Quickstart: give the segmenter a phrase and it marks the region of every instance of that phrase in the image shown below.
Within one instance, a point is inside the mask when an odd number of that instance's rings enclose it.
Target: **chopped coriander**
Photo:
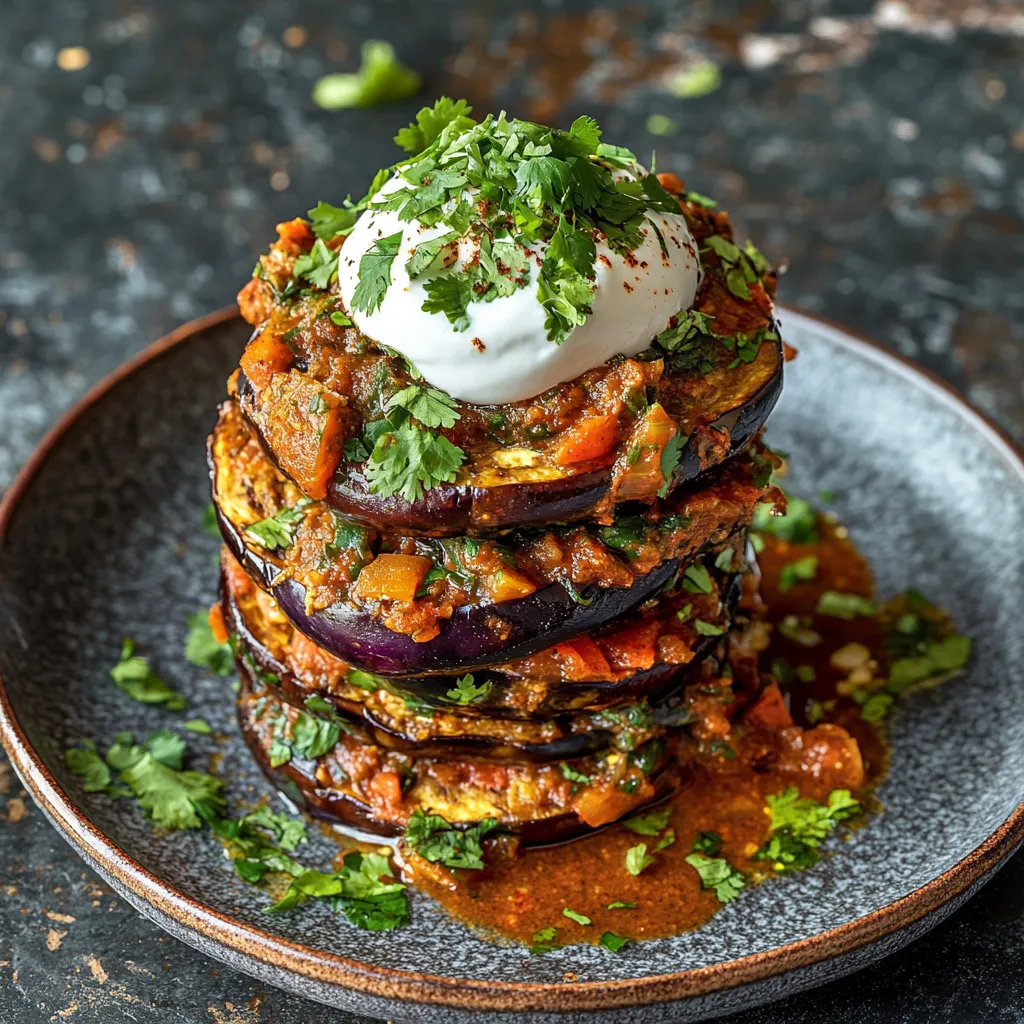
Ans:
[[[203,526],[204,532],[213,537],[220,539],[221,535],[217,521],[216,509],[211,501],[205,506],[203,514]]]
[[[684,573],[682,584],[684,589],[693,593],[708,594],[713,591],[713,587],[708,570],[702,563],[697,562],[687,567]]]
[[[568,781],[582,785],[589,785],[592,781],[591,777],[575,770],[570,765],[565,762],[560,762],[558,767],[562,777]]]
[[[372,314],[380,308],[387,290],[391,283],[391,266],[400,248],[402,233],[397,232],[389,236],[376,239],[371,246],[360,258],[358,283],[352,297],[352,309]]]
[[[625,861],[626,870],[633,876],[637,876],[646,868],[655,862],[653,857],[648,854],[648,847],[646,843],[641,843],[626,850]]]
[[[182,726],[187,730],[194,733],[204,735],[213,735],[213,728],[204,718],[195,718],[186,720]]]
[[[838,822],[861,812],[861,804],[845,789],[832,790],[825,805],[809,798],[802,798],[797,787],[792,786],[778,794],[766,796],[770,819],[770,837],[756,854],[757,859],[771,861],[776,871],[796,870],[812,866],[820,858],[819,847]]]
[[[413,384],[391,397],[386,406],[387,411],[400,407],[410,413],[419,423],[429,428],[443,427],[448,428],[453,427],[456,421],[461,418],[455,402],[445,393],[435,388],[425,385]]]
[[[330,319],[333,324],[340,327],[353,326],[353,322],[346,314],[338,310],[330,312]]]
[[[806,555],[783,566],[779,575],[778,588],[781,593],[787,592],[793,588],[798,581],[810,581],[816,578],[819,561],[818,556]]]
[[[303,711],[293,721],[290,732],[290,741],[293,752],[300,757],[307,759],[315,759],[330,751],[338,742],[342,730],[338,722],[321,719]]]
[[[785,514],[779,516],[771,514],[773,506],[764,504],[757,506],[754,516],[753,530],[771,534],[790,543],[814,543],[818,540],[817,515],[810,503],[803,499],[787,495],[787,506]]]
[[[671,805],[665,805],[653,810],[624,819],[621,824],[632,831],[640,835],[651,836],[657,835],[665,829],[671,816],[672,810]]]
[[[471,828],[459,829],[454,827],[440,815],[428,815],[418,809],[410,817],[403,841],[420,856],[433,863],[440,863],[450,868],[481,870],[485,867],[481,839],[498,827],[495,818],[486,818]]]
[[[725,628],[705,621],[700,619],[694,619],[694,626],[698,634],[704,636],[718,636],[722,635],[726,632]]]
[[[630,940],[611,931],[607,931],[600,936],[599,941],[600,944],[614,953],[618,953]]]
[[[710,857],[716,856],[722,844],[722,839],[717,833],[701,831],[697,833],[692,846],[693,852],[705,854]]]
[[[965,635],[954,633],[942,640],[926,640],[921,654],[896,659],[890,664],[888,682],[889,688],[898,693],[915,684],[960,670],[967,664],[972,648],[972,641]]]
[[[677,837],[675,831],[672,829],[668,829],[655,845],[654,852],[659,852],[673,845],[676,841]]]
[[[667,496],[672,485],[673,475],[679,463],[688,438],[677,432],[666,443],[660,458],[660,470],[663,480],[662,484],[658,491],[658,496],[663,498]]]
[[[554,942],[557,933],[557,929],[551,925],[535,933],[530,948],[530,953],[534,955],[542,955],[560,948],[558,944]]]
[[[412,423],[404,423],[393,431],[380,434],[366,464],[366,473],[371,491],[385,498],[400,494],[408,501],[417,501],[425,491],[442,483],[454,481],[458,469],[465,459],[465,453],[445,437],[430,430],[417,429]]]
[[[457,679],[454,687],[446,692],[446,698],[454,703],[464,706],[475,703],[483,699],[488,694],[492,687],[492,683],[488,680],[476,685],[473,674],[469,673],[462,677]]]
[[[141,703],[152,704],[161,704],[168,710],[174,711],[183,710],[187,705],[187,700],[153,672],[147,658],[136,654],[134,641],[127,637],[122,644],[119,663],[110,669],[110,676],[121,691]]]
[[[322,239],[317,239],[310,251],[297,257],[293,266],[293,275],[296,280],[306,280],[315,288],[325,291],[336,276],[338,267],[338,252],[330,249]]]
[[[71,771],[82,779],[83,789],[86,793],[107,791],[112,779],[110,768],[96,750],[93,741],[85,740],[82,746],[68,749],[65,754],[65,762]]]
[[[287,549],[294,543],[299,527],[305,517],[307,508],[311,503],[308,499],[300,499],[293,508],[286,506],[274,515],[245,527],[244,533],[247,538],[269,550]]]
[[[700,878],[702,888],[713,890],[720,902],[727,903],[734,899],[746,885],[745,877],[723,858],[712,858],[696,851],[686,856],[685,861],[696,870]]]
[[[724,572],[731,572],[735,556],[735,550],[731,547],[727,547],[717,554],[714,561],[714,565],[717,570]]]
[[[607,910],[622,909],[634,909],[639,905],[634,902],[614,901],[607,904]]]
[[[329,242],[338,236],[344,236],[350,233],[356,222],[360,210],[347,200],[345,206],[339,208],[320,200],[316,207],[307,211],[315,234],[320,239]],[[343,314],[339,314],[347,325],[351,323]],[[335,314],[331,313],[332,322],[339,323],[334,319]]]
[[[875,614],[876,609],[873,601],[863,595],[827,590],[819,596],[815,609],[816,614],[851,620],[860,617],[869,617]]]
[[[684,195],[685,201],[711,210],[718,209],[718,202],[696,191],[687,191]]]
[[[394,49],[389,43],[377,40],[368,40],[362,44],[360,68],[356,73],[334,73],[323,76],[315,83],[312,94],[313,102],[323,109],[367,108],[403,100],[419,91],[422,80],[417,72],[403,65],[396,56]]]
[[[591,919],[585,915],[579,913],[569,908],[563,908],[563,915],[581,926],[586,926],[592,924]]]
[[[676,612],[676,618],[681,622],[685,622],[689,620],[692,614],[693,607],[692,603],[688,603]]]
[[[207,612],[198,611],[188,616],[188,632],[185,650],[186,659],[193,664],[208,669],[216,674],[223,676],[231,675],[234,670],[234,658],[230,643],[218,641],[214,636]]]

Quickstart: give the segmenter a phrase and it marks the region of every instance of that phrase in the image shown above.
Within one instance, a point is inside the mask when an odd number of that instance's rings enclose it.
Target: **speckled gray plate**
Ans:
[[[194,670],[182,657],[186,616],[214,598],[216,541],[201,530],[208,496],[203,442],[248,330],[229,312],[189,326],[155,346],[94,391],[56,427],[11,489],[0,513],[0,729],[14,765],[41,808],[83,857],[137,908],[179,938],[267,982],[351,1011],[398,1021],[692,1021],[763,1002],[854,970],[917,937],[970,895],[1020,842],[1024,818],[1024,630],[1020,618],[1024,524],[1024,465],[1011,444],[946,388],[844,331],[794,312],[785,312],[785,336],[800,350],[769,431],[772,441],[792,455],[792,486],[798,491],[834,490],[837,510],[875,567],[882,595],[914,585],[948,606],[977,647],[968,677],[908,701],[895,716],[891,773],[879,793],[887,809],[813,870],[748,891],[699,932],[629,947],[617,957],[598,947],[575,947],[532,959],[523,948],[481,942],[424,898],[414,898],[414,925],[393,935],[359,932],[318,904],[268,919],[264,894],[239,882],[208,835],[155,833],[127,802],[86,794],[63,764],[63,750],[85,736],[104,743],[124,727],[140,733],[184,718],[133,703],[113,687],[107,674],[124,635],[132,635],[222,737],[189,737],[198,755],[222,751],[234,798],[249,799],[267,788],[237,737],[228,683]],[[326,865],[331,844],[318,836],[307,858]]]

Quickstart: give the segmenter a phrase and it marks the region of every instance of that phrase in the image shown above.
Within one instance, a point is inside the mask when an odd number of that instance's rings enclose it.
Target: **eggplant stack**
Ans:
[[[757,573],[746,537],[756,506],[779,497],[769,478],[777,462],[758,437],[781,389],[783,354],[772,313],[773,274],[755,249],[735,246],[727,217],[668,174],[647,188],[670,194],[700,252],[700,283],[691,305],[640,353],[617,356],[532,398],[495,405],[461,401],[422,378],[409,360],[356,327],[359,300],[345,302],[336,272],[357,207],[319,206],[305,218],[284,223],[238,302],[254,329],[208,445],[213,497],[224,544],[216,629],[233,640],[242,680],[237,709],[248,745],[274,784],[317,815],[376,836],[401,836],[414,824],[512,834],[525,846],[563,841],[609,824],[677,791],[691,762],[758,693],[758,672],[730,669],[729,655],[755,606]]]

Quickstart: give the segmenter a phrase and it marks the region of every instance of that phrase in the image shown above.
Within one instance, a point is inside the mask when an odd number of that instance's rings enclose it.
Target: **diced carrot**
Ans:
[[[657,179],[664,189],[668,192],[674,195],[679,195],[684,191],[685,187],[683,181],[675,174],[671,172],[661,172],[657,174]]]
[[[615,445],[618,421],[617,413],[587,417],[566,430],[561,436],[554,450],[554,461],[559,465],[569,465],[597,459],[606,454]]]
[[[361,569],[352,593],[361,600],[389,600],[406,603],[412,602],[433,564],[429,557],[394,553],[382,553]]]
[[[653,790],[648,782],[630,794],[621,790],[594,786],[581,789],[572,802],[572,808],[588,826],[595,828],[617,820],[650,797]]]
[[[228,641],[229,637],[229,633],[220,604],[214,604],[210,609],[208,617],[209,624],[215,640],[219,643],[224,643]]]
[[[783,354],[786,362],[792,362],[797,356],[799,350],[787,342],[783,341]]]
[[[636,624],[606,636],[598,637],[598,643],[611,666],[616,670],[629,670],[648,669],[654,665],[656,658],[656,643],[661,624],[656,620]]]
[[[793,725],[793,720],[778,684],[772,683],[764,689],[757,701],[746,713],[745,719],[748,723],[766,729],[775,730],[788,727]]]
[[[656,403],[649,408],[643,418],[636,425],[630,437],[624,459],[625,465],[619,481],[617,500],[646,499],[655,497],[665,481],[661,466],[662,454],[667,444],[678,432],[678,426],[661,405]]]
[[[269,385],[274,374],[286,372],[292,365],[294,354],[284,341],[275,333],[262,329],[252,338],[240,359],[240,364],[246,375],[256,388],[263,389]]]
[[[367,783],[367,787],[372,796],[374,805],[392,809],[401,805],[403,797],[400,777],[396,772],[390,771],[376,773]]]
[[[537,587],[523,574],[504,565],[501,568],[481,579],[494,603],[512,600],[528,596],[536,591]]]
[[[281,468],[313,499],[322,499],[342,456],[349,416],[346,400],[328,389],[308,375],[292,371],[286,374],[274,374],[270,385],[259,395],[259,410],[262,429],[267,442]]]

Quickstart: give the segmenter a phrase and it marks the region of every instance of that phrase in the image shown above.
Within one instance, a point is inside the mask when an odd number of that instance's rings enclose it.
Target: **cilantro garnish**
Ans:
[[[586,926],[592,924],[592,922],[590,918],[569,908],[563,908],[563,915],[581,926]]]
[[[746,882],[742,873],[738,871],[724,858],[713,858],[699,852],[695,852],[686,856],[685,861],[696,870],[700,878],[702,889],[713,889],[720,902],[727,903],[734,899],[745,886]]]
[[[560,773],[564,779],[579,785],[589,785],[592,781],[591,777],[578,771],[565,762],[560,762],[558,766]]]
[[[446,698],[456,704],[464,706],[480,701],[487,695],[493,684],[489,681],[485,681],[479,684],[475,683],[473,674],[470,673],[456,680],[455,686],[446,692]]]
[[[817,514],[808,501],[787,495],[787,508],[784,516],[772,515],[772,505],[759,505],[755,510],[753,525],[753,530],[771,534],[785,541],[796,544],[815,543],[818,539]]]
[[[626,850],[625,861],[626,870],[633,876],[637,876],[646,868],[655,862],[654,858],[648,854],[648,847],[646,843],[641,843]]]
[[[702,831],[697,833],[692,846],[693,852],[705,854],[710,857],[714,857],[718,852],[722,843],[721,837],[716,832],[706,832]]]
[[[637,815],[625,819],[620,823],[638,835],[653,836],[659,834],[665,829],[671,816],[672,810],[671,805],[666,805],[643,814]]]
[[[404,409],[423,426],[431,428],[442,427],[450,429],[461,416],[454,401],[445,393],[435,388],[425,385],[414,384],[391,396],[385,408],[387,412],[400,407]]]
[[[468,304],[510,294],[535,279],[537,296],[545,310],[548,340],[559,344],[590,315],[595,288],[596,241],[602,236],[617,251],[626,255],[642,243],[648,214],[657,211],[678,213],[678,205],[651,174],[643,173],[632,152],[600,143],[600,128],[591,117],[579,117],[566,132],[494,114],[475,122],[466,103],[443,98],[419,112],[415,123],[399,132],[396,140],[410,155],[390,170],[402,187],[378,196],[379,180],[370,194],[369,207],[397,211],[401,220],[445,225],[449,231],[420,245],[407,259],[407,269],[412,277],[427,275],[425,311],[444,314],[458,331],[469,327]],[[469,240],[474,256],[460,261],[438,259],[445,247]],[[527,254],[538,243],[548,244],[541,267],[534,273]],[[626,168],[633,173],[617,180],[612,171]],[[365,283],[360,265],[360,288]]]
[[[90,740],[86,740],[81,747],[70,748],[65,754],[65,761],[69,769],[82,780],[83,789],[86,793],[99,792],[110,792],[112,777],[110,768],[96,750],[95,744]]]
[[[184,728],[188,731],[202,735],[213,735],[213,727],[203,718],[189,719],[182,723]]]
[[[708,570],[702,563],[698,562],[687,567],[684,573],[682,583],[683,589],[691,593],[708,594],[712,592],[713,587]]]
[[[876,608],[872,600],[862,595],[829,590],[822,593],[819,597],[814,611],[820,615],[836,617],[849,620],[859,617],[868,617],[875,614]]]
[[[614,901],[607,904],[607,910],[622,909],[634,909],[638,906],[635,902]]]
[[[188,632],[185,650],[186,659],[193,664],[208,669],[216,674],[223,676],[231,675],[234,669],[233,653],[229,643],[217,641],[210,625],[208,614],[202,610],[188,616]]]
[[[332,241],[335,237],[349,234],[354,226],[358,217],[359,209],[347,201],[345,206],[337,207],[320,200],[315,208],[311,209],[307,212],[311,222],[315,235],[326,242]]]
[[[557,932],[557,928],[549,926],[535,933],[530,948],[530,953],[534,955],[542,955],[560,948],[558,944],[554,942]]]
[[[697,633],[702,636],[721,636],[726,632],[725,628],[700,619],[695,619],[693,624]]]
[[[618,953],[630,940],[611,931],[607,931],[600,936],[599,941],[600,944],[614,953]]]
[[[328,248],[322,238],[318,238],[309,252],[303,254],[296,258],[293,268],[293,274],[296,279],[304,279],[318,289],[325,290],[329,287],[331,280],[336,276],[338,267],[338,252]]]
[[[313,101],[323,109],[368,108],[405,99],[413,95],[420,89],[422,78],[417,72],[405,66],[397,59],[394,49],[389,43],[377,40],[368,40],[361,46],[361,64],[356,73],[336,73],[323,76],[315,83],[312,94]]]
[[[663,480],[662,484],[658,491],[658,496],[663,498],[667,496],[672,483],[673,475],[681,459],[682,453],[689,439],[678,432],[667,440],[661,454],[659,466]]]
[[[294,543],[299,527],[305,517],[307,506],[311,504],[310,499],[301,499],[292,507],[285,507],[274,515],[245,527],[244,532],[247,538],[269,550],[286,549]]]
[[[807,555],[783,566],[780,572],[778,582],[778,588],[780,592],[785,593],[792,589],[798,581],[810,581],[816,577],[819,559],[813,555]]]
[[[812,866],[820,859],[819,847],[838,822],[859,813],[861,804],[845,789],[833,790],[829,795],[827,805],[808,798],[802,798],[795,785],[778,794],[765,797],[771,818],[769,839],[756,854],[757,859],[770,861],[777,871],[796,870]]]
[[[125,638],[122,644],[119,663],[110,669],[110,675],[120,690],[139,702],[149,704],[161,704],[170,711],[183,710],[187,705],[187,700],[152,671],[148,658],[135,654],[135,643],[131,638]]]
[[[373,313],[380,308],[387,290],[391,283],[391,266],[398,253],[402,236],[400,231],[389,236],[375,240],[369,249],[360,258],[358,283],[352,298],[352,309]]]
[[[290,740],[292,751],[300,757],[308,759],[315,759],[330,751],[338,742],[342,730],[339,721],[321,719],[304,711],[299,713],[291,725]]]
[[[463,829],[454,828],[446,819],[438,815],[429,815],[418,809],[410,817],[404,837],[404,843],[420,856],[433,863],[440,863],[448,867],[475,870],[484,869],[483,851],[480,841],[498,826],[494,818],[485,818],[476,825]]]
[[[385,497],[401,494],[408,502],[418,500],[426,490],[446,482],[453,482],[466,454],[444,436],[429,430],[419,429],[407,421],[392,431],[381,434],[377,440],[366,464],[366,474],[371,491]]]

